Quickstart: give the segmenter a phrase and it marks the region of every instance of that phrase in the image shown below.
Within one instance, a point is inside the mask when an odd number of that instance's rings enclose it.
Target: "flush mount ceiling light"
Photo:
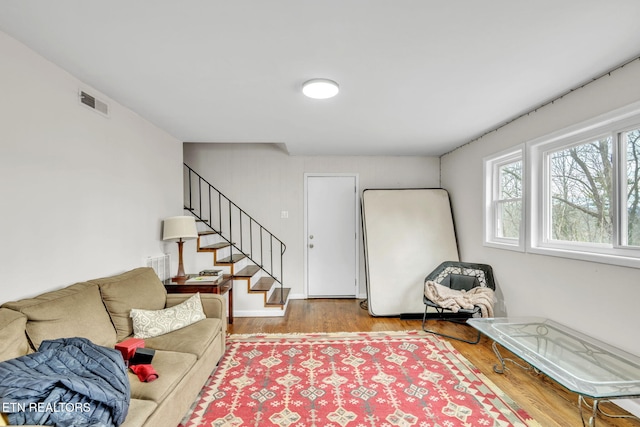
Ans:
[[[302,89],[305,96],[315,99],[325,99],[333,97],[338,94],[339,90],[338,84],[334,81],[327,79],[312,79],[304,83]]]

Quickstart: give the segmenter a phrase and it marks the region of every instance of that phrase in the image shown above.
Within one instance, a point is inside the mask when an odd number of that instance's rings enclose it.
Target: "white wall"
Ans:
[[[291,292],[296,298],[306,294],[304,275],[304,173],[356,173],[359,177],[360,194],[366,188],[422,188],[439,187],[439,159],[431,157],[337,157],[291,156],[272,144],[210,144],[184,143],[184,158],[186,163],[278,237],[287,245],[284,270],[285,286],[293,288]],[[360,296],[366,295],[362,242],[360,238]],[[284,209],[290,213],[288,219],[281,219],[280,214]],[[185,269],[189,262],[185,257]]]
[[[164,246],[160,239],[162,217],[182,214],[182,143],[78,80],[5,34],[0,34],[0,233],[2,240],[0,247],[0,303],[68,285],[75,282],[115,273],[143,265],[144,258],[164,253]],[[111,115],[107,118],[78,104],[78,88],[95,93],[110,103]]]
[[[636,61],[603,78],[571,93],[563,98],[443,157],[442,162],[442,186],[450,191],[462,260],[487,263],[493,266],[504,301],[506,313],[511,316],[538,316],[549,317],[640,356],[640,342],[637,338],[638,319],[637,315],[640,298],[640,270],[628,268],[484,247],[482,243],[483,175],[483,157],[640,100],[640,62]]]

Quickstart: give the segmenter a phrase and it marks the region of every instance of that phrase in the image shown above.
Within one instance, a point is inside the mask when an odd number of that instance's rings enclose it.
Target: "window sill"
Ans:
[[[625,254],[626,250],[613,254],[607,254],[584,251],[572,250],[558,248],[542,247],[532,247],[527,248],[527,252],[531,253],[579,260],[614,265],[635,268],[640,268],[640,258],[630,254]]]
[[[522,245],[506,243],[493,241],[485,241],[484,243],[483,241],[483,246],[514,251],[519,252],[525,252],[525,248]]]

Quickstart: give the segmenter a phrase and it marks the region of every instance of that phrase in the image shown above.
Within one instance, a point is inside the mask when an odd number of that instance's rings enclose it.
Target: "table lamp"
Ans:
[[[191,216],[176,216],[164,219],[163,230],[163,240],[177,240],[179,253],[178,273],[175,279],[186,279],[186,275],[184,271],[183,260],[183,246],[184,240],[194,239],[198,237],[198,232],[196,227],[195,218]]]

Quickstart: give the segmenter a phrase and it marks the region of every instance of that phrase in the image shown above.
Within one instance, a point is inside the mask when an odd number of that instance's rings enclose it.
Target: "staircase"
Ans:
[[[234,289],[234,317],[285,316],[290,289],[283,286],[283,256],[286,249],[284,243],[188,166],[184,163],[185,203],[184,209],[197,219],[198,228],[197,253],[212,254],[213,267],[221,269],[232,277]],[[196,261],[202,266],[198,270],[211,269],[211,259]]]

